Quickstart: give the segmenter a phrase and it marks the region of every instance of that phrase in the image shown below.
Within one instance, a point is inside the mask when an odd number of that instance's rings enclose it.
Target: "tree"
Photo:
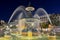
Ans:
[[[52,14],[50,17],[51,20],[53,25],[58,26],[60,26],[60,22],[59,19],[58,14]]]
[[[41,27],[44,28],[48,28],[48,23],[41,23]]]

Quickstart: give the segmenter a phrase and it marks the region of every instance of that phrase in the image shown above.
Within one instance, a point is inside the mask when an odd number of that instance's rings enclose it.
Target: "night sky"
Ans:
[[[28,6],[29,2],[31,2],[31,6],[35,7],[36,9],[39,8],[43,8],[49,13],[60,13],[60,0],[0,0],[0,20],[3,20],[8,21],[11,15],[16,8],[21,5]]]

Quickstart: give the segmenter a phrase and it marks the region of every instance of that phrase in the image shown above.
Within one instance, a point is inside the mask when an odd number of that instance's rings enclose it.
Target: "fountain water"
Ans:
[[[15,11],[14,9],[14,11],[10,18],[8,22],[8,24],[13,20],[18,18],[17,15],[20,16],[19,14],[22,12],[25,14],[26,17],[26,11],[24,9],[26,8],[23,6],[19,6],[18,9],[17,7]]]
[[[52,23],[46,11],[43,8],[40,8],[35,12],[35,15],[33,15],[32,18],[31,15],[32,15],[31,13],[32,13],[31,11],[33,11],[34,9],[33,7],[28,7],[29,9],[27,9],[25,10],[25,7],[24,6],[20,6],[13,13],[8,22],[9,25],[11,22],[14,22],[18,24],[18,30],[19,30],[21,36],[25,36],[28,35],[28,37],[30,37],[31,38],[33,35],[38,36],[40,35],[40,27],[39,26],[40,26],[40,22],[42,22],[40,21],[40,16],[42,16],[43,13],[43,16],[46,15],[47,18],[52,25]],[[14,21],[17,20],[17,22]],[[28,14],[28,13],[30,13]],[[32,8],[33,8],[33,9]],[[31,9],[32,9],[32,10]],[[28,11],[27,11],[28,10]]]
[[[48,20],[50,23],[51,25],[52,23],[47,12],[42,8],[38,8],[36,12],[34,13],[40,16],[46,16]]]

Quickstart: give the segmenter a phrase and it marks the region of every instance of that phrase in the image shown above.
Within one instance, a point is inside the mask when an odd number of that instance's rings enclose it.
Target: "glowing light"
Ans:
[[[36,9],[33,7],[28,7],[24,10],[30,11],[34,11]]]
[[[28,37],[31,38],[32,36],[32,32],[30,31],[28,31]]]

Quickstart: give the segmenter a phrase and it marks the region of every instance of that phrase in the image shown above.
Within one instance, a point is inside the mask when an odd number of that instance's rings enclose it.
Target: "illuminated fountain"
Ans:
[[[42,22],[40,18],[40,17],[45,15],[47,17],[47,19],[50,22],[51,25],[52,23],[47,13],[43,8],[39,8],[39,9],[37,9],[37,11],[35,12],[35,15],[32,15],[33,11],[36,9],[34,7],[26,7],[26,8],[24,6],[20,6],[13,13],[8,22],[8,24],[11,24],[11,25],[14,24],[17,25],[18,31],[17,32],[19,32],[19,35],[22,36],[20,37],[21,39],[35,39],[35,38],[40,38],[40,35],[41,35],[41,27],[40,27],[40,23],[42,23]],[[11,23],[13,23],[11,24]]]

